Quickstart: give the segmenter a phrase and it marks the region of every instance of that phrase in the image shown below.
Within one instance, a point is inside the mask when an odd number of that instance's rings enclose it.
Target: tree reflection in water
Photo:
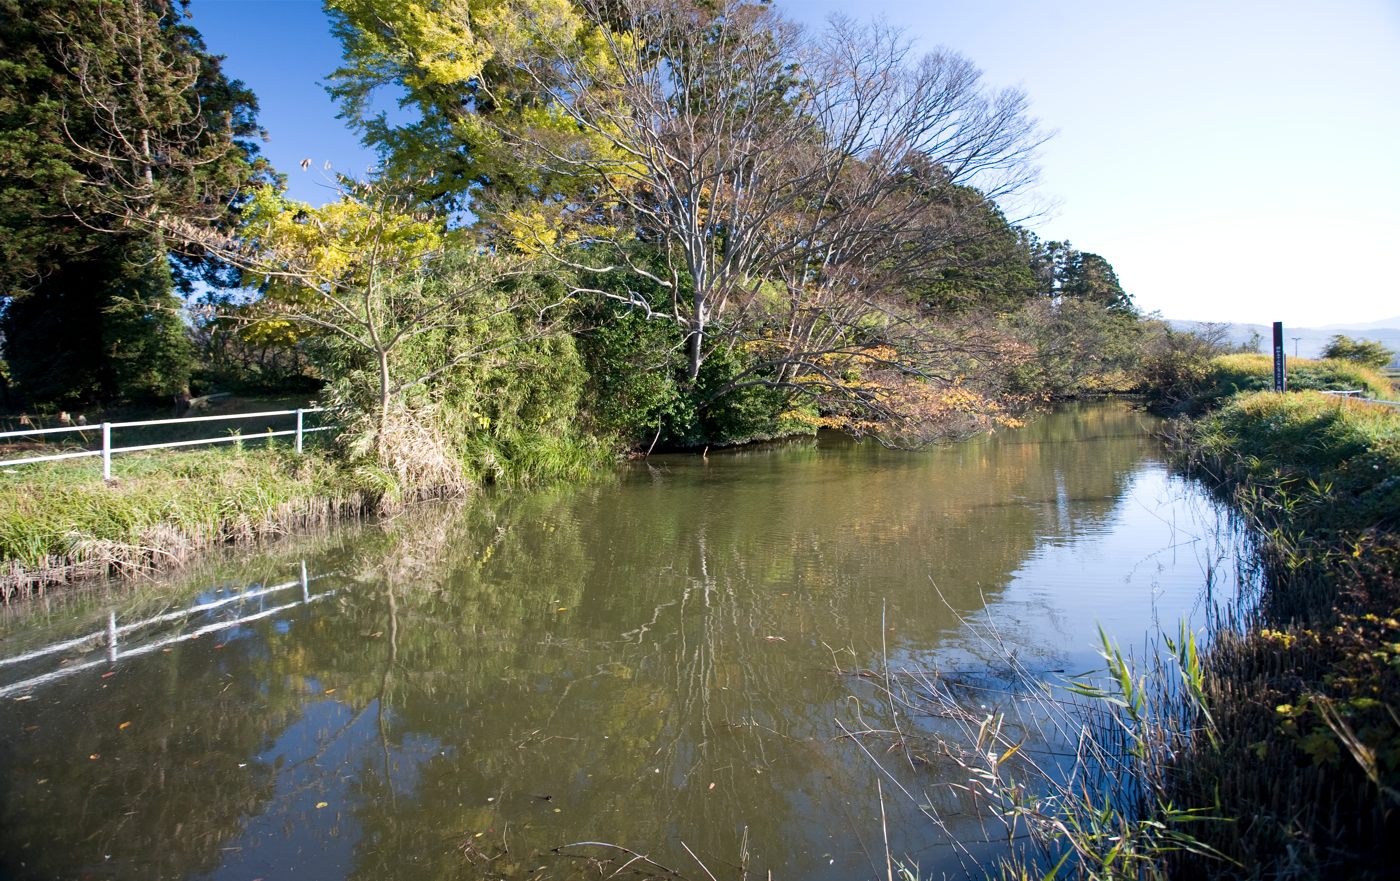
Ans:
[[[1024,653],[1053,661],[1083,648],[1066,644],[1068,614],[1054,593],[1027,593],[1021,574],[1054,548],[1101,548],[1127,524],[1126,511],[1170,481],[1139,415],[1113,405],[1066,410],[995,438],[905,455],[834,438],[699,457],[660,457],[588,486],[480,497],[466,506],[431,506],[382,524],[322,536],[129,593],[74,595],[1,623],[0,656],[95,627],[115,602],[124,620],[189,599],[211,584],[276,583],[305,559],[333,598],[120,663],[113,677],[87,670],[0,707],[0,874],[22,878],[522,878],[577,877],[589,863],[552,849],[579,840],[616,842],[703,878],[688,849],[716,873],[736,878],[743,851],[755,876],[852,878],[885,871],[874,769],[834,723],[857,711],[836,666],[878,668],[882,644],[903,663],[986,668],[957,616],[1004,608]],[[926,872],[963,871],[945,836],[906,807],[889,804],[893,847],[917,853]],[[1153,569],[1147,583],[1124,578],[1141,560],[1112,558],[1090,573],[1129,599],[1172,580],[1194,591],[1199,571]],[[972,841],[987,836],[971,807],[937,793],[927,770],[903,768],[911,787],[936,801],[952,835]],[[872,719],[883,710],[873,693],[858,708]]]

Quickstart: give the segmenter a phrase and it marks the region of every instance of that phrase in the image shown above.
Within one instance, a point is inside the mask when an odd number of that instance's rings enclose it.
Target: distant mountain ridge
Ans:
[[[1308,328],[1284,326],[1285,347],[1288,354],[1308,358],[1318,357],[1332,336],[1340,334],[1354,338],[1377,341],[1393,351],[1400,352],[1400,316],[1375,322],[1332,325]],[[1227,323],[1229,340],[1236,345],[1245,345],[1256,332],[1261,340],[1260,351],[1268,351],[1272,333],[1271,325],[1257,324]],[[1193,331],[1205,324],[1219,324],[1190,320],[1167,319],[1167,323],[1175,330]]]
[[[1400,327],[1400,316],[1370,322],[1329,325],[1323,325],[1319,329],[1337,332],[1372,330],[1394,330]],[[1346,335],[1355,335],[1348,332]]]

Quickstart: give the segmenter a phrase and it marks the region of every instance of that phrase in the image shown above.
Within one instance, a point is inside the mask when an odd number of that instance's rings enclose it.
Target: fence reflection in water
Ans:
[[[336,589],[313,593],[310,585],[326,576],[309,576],[303,559],[298,578],[268,586],[254,586],[217,599],[198,602],[190,606],[133,622],[119,624],[115,610],[109,610],[105,629],[0,659],[0,677],[8,669],[25,670],[50,657],[60,656],[58,668],[35,674],[31,669],[25,679],[0,684],[0,697],[28,694],[38,687],[85,670],[117,664],[121,660],[148,654],[174,644],[236,627],[310,604],[335,595]],[[127,641],[124,637],[177,621],[185,621],[185,628],[174,634],[164,631]],[[300,598],[268,607],[266,598],[300,587]],[[75,660],[71,653],[78,652],[84,657],[99,649],[106,649],[102,657],[89,660]],[[211,622],[206,621],[222,611],[236,614]],[[245,610],[244,606],[255,601],[255,609]]]

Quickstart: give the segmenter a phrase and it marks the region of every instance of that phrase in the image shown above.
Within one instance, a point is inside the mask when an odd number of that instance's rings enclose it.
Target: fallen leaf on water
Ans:
[[[129,721],[125,721],[118,726],[120,730],[124,730],[131,726],[132,723]]]
[[[316,806],[317,809],[321,809],[327,807],[328,807],[328,802],[323,801],[317,803]]]

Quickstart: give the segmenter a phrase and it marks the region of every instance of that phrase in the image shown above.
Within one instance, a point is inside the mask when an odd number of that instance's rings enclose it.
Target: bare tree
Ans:
[[[883,26],[859,26],[839,19],[814,40],[766,4],[586,0],[582,5],[598,51],[580,54],[575,35],[541,20],[533,30],[533,42],[513,59],[529,76],[548,110],[546,126],[498,122],[502,136],[557,179],[583,182],[571,193],[547,201],[536,225],[522,224],[534,246],[572,269],[643,277],[672,295],[664,311],[640,294],[598,291],[679,323],[684,328],[691,381],[714,346],[756,344],[764,351],[763,365],[742,381],[804,389],[849,387],[836,377],[854,362],[871,362],[899,372],[921,372],[919,353],[930,348],[911,312],[901,308],[900,284],[938,270],[937,255],[966,230],[955,193],[975,184],[989,199],[1015,192],[1033,179],[1030,156],[1041,141],[1019,91],[987,92],[970,62],[946,51],[915,59],[901,33]],[[660,269],[632,258],[639,243],[662,255]],[[562,116],[576,133],[555,124]]]

